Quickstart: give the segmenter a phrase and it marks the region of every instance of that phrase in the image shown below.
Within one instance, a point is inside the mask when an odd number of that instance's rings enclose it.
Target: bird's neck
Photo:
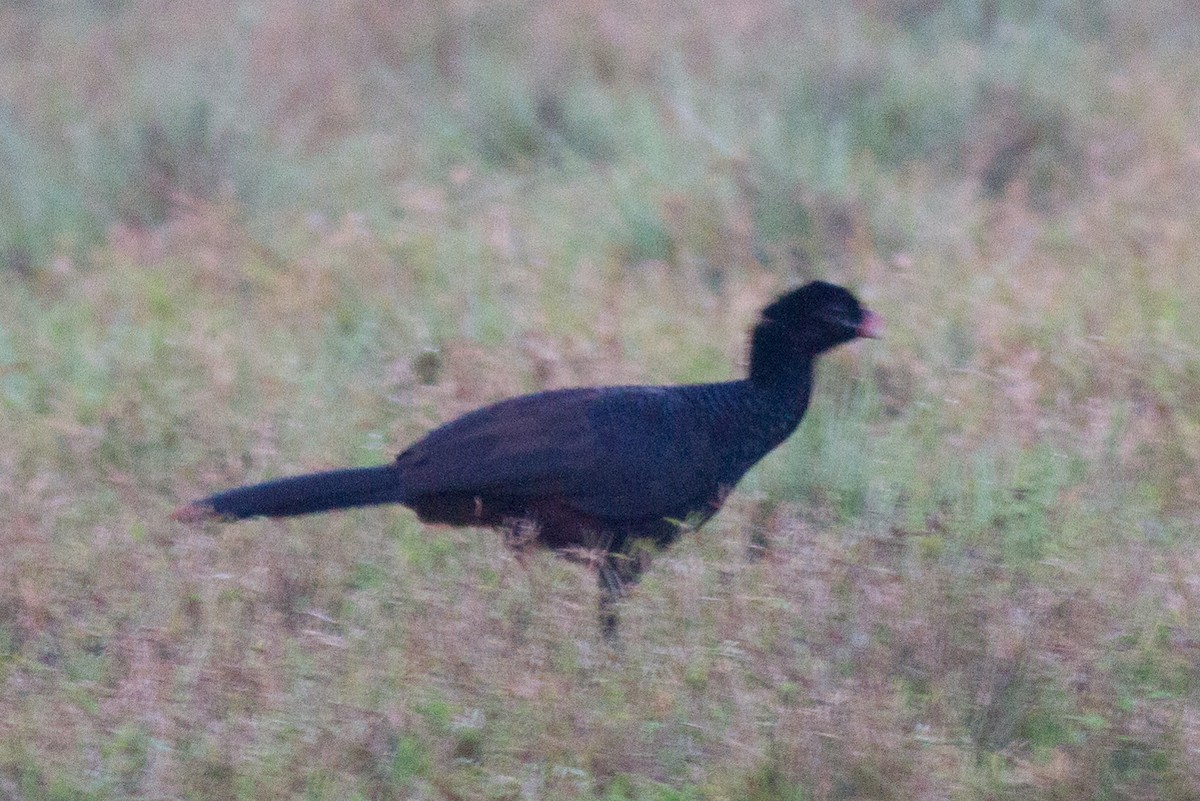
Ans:
[[[731,485],[748,469],[766,454],[790,436],[799,424],[808,405],[811,382],[763,383],[746,378],[728,385],[729,390],[721,390],[724,406],[723,412],[713,429],[714,443],[729,471],[722,481]]]
[[[806,410],[809,402],[813,382],[814,360],[806,360],[802,363],[789,364],[790,369],[772,372],[767,379],[762,376],[747,378],[745,382],[751,392],[766,402],[795,417],[797,423]]]
[[[811,387],[815,357],[806,353],[795,344],[779,326],[763,320],[754,330],[751,341],[748,383],[757,390],[782,397],[801,400],[801,412],[807,404],[809,391]]]

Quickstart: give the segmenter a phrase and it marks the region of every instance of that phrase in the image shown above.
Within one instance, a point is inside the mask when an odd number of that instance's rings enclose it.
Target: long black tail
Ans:
[[[344,469],[280,479],[259,484],[234,488],[182,506],[171,515],[174,520],[193,522],[213,518],[234,520],[259,516],[278,517],[300,515],[356,506],[401,502],[403,494],[398,468],[394,465]]]

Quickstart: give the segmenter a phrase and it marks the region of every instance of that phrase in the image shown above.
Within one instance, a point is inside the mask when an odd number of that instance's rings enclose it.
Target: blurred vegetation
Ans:
[[[1187,1],[961,0],[459,3],[365,0],[184,3],[27,1],[0,6],[0,794],[7,798],[852,799],[1191,799],[1200,796],[1200,328],[1200,50],[1200,12]],[[380,462],[434,424],[506,394],[581,383],[714,381],[742,369],[746,328],[773,293],[815,276],[849,284],[888,320],[887,339],[841,350],[823,363],[815,403],[800,432],[747,479],[719,518],[661,557],[625,606],[625,648],[613,655],[597,639],[591,576],[546,555],[523,571],[489,532],[428,529],[398,508],[192,531],[166,521],[175,503],[224,486],[306,469]]]

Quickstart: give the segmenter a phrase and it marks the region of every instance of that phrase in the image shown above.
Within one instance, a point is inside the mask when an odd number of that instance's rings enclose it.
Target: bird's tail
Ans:
[[[172,519],[184,522],[196,522],[211,519],[235,520],[259,516],[276,517],[294,516],[356,506],[401,502],[403,495],[398,468],[394,464],[372,467],[343,469],[280,479],[258,484],[234,488],[182,506],[171,514]]]

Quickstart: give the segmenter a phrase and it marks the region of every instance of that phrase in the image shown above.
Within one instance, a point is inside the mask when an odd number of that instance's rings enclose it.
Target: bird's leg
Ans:
[[[538,540],[539,530],[537,522],[529,518],[523,517],[505,520],[507,527],[504,533],[504,543],[510,549],[519,565],[526,570],[528,566],[526,560],[528,553]]]
[[[602,634],[606,640],[612,642],[617,639],[618,617],[617,604],[624,592],[624,585],[618,560],[628,559],[620,554],[605,554],[597,572],[599,595],[599,622]]]
[[[530,552],[537,542],[540,530],[536,520],[526,517],[505,519],[503,534],[504,542],[520,567],[529,591],[528,595],[515,602],[511,617],[515,627],[514,631],[522,638],[533,618],[533,610],[541,604],[540,583],[531,579],[528,560]]]
[[[625,594],[638,580],[641,574],[648,565],[650,553],[640,540],[633,543],[628,543],[618,552],[609,551],[604,553],[598,570],[599,600],[599,615],[601,630],[607,640],[614,641],[617,636],[618,621],[617,604]]]

